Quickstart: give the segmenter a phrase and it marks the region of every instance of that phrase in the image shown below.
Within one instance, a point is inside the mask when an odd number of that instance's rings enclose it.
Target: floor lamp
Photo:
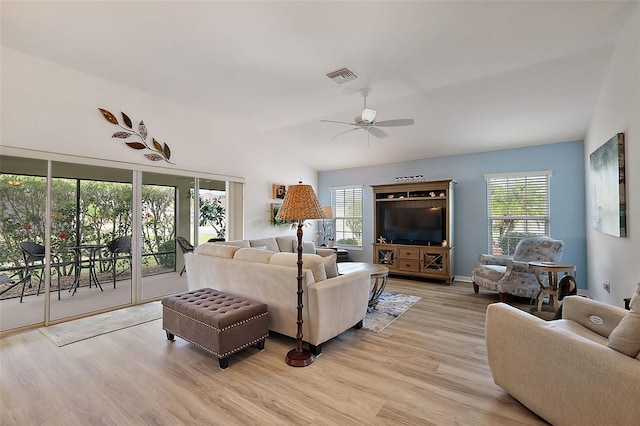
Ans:
[[[292,185],[288,187],[283,203],[276,216],[276,220],[282,220],[297,221],[298,225],[297,230],[297,238],[298,242],[297,253],[297,265],[298,269],[297,284],[297,332],[296,337],[297,343],[296,348],[288,352],[285,358],[286,363],[292,366],[299,367],[303,367],[311,364],[314,360],[314,354],[308,349],[303,349],[302,344],[303,335],[302,330],[303,319],[302,314],[303,305],[302,300],[303,291],[302,284],[303,277],[302,272],[302,267],[303,263],[302,254],[303,249],[302,242],[303,233],[302,229],[304,220],[311,219],[325,219],[325,214],[312,187],[299,182],[297,185]]]

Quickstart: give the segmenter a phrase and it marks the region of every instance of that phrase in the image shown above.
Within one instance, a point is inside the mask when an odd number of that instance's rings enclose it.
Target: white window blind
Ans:
[[[549,188],[550,171],[540,171],[538,172],[515,173],[499,175],[485,175],[487,183],[489,253],[503,255],[513,255],[517,244],[523,238],[535,236],[549,236],[549,217],[550,213]]]
[[[350,186],[334,187],[330,188],[331,194],[331,204],[333,209],[335,221],[335,245],[349,248],[362,247],[362,185],[357,186]]]

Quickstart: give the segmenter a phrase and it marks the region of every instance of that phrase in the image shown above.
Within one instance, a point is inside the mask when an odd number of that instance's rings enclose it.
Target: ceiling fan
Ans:
[[[376,121],[377,111],[367,107],[366,100],[370,91],[369,87],[359,90],[364,99],[364,109],[360,116],[354,118],[354,122],[348,122],[329,120],[320,120],[323,122],[346,124],[353,127],[334,136],[337,137],[354,130],[359,130],[366,131],[368,135],[372,135],[378,138],[384,138],[388,136],[388,134],[378,127],[395,127],[413,125],[415,120],[411,119],[397,119],[381,121]]]

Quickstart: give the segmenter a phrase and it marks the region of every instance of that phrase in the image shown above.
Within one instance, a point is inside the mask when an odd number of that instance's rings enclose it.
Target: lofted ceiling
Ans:
[[[258,131],[265,138],[252,143],[272,144],[274,149],[298,149],[304,161],[319,171],[573,140],[584,138],[619,33],[638,2],[595,1],[495,2],[476,1],[274,2],[233,2],[77,1],[61,2],[1,1],[1,45],[210,113],[229,122],[229,138],[238,124]],[[355,130],[337,138],[333,137],[349,127],[319,120],[352,121],[362,110],[361,88],[371,88],[367,106],[377,110],[379,120],[414,118],[414,126],[385,129],[389,136],[380,140]],[[346,66],[360,76],[355,80],[338,86],[324,74]]]

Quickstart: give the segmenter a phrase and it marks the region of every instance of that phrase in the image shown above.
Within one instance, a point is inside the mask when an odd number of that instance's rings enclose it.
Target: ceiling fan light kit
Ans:
[[[371,109],[369,108],[365,108],[362,113],[361,116],[362,121],[368,122],[369,123],[373,123],[375,119],[376,115],[376,110]]]

